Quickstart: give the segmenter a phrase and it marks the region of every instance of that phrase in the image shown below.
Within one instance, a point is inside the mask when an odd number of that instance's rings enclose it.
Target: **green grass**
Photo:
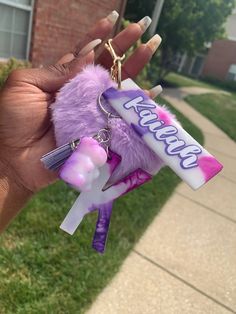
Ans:
[[[193,96],[189,96],[185,98],[188,103],[202,114],[212,121],[230,137],[236,142],[236,94],[227,95],[219,94],[205,94],[203,95]]]
[[[171,87],[177,87],[175,88],[182,87],[193,87],[191,86],[200,87],[214,89],[218,88],[217,87],[211,84],[195,79],[190,78],[186,76],[172,72],[165,77],[164,81]]]
[[[114,207],[106,253],[102,256],[91,250],[91,242],[97,214],[92,214],[86,217],[74,236],[70,236],[60,230],[59,225],[78,194],[61,182],[57,183],[42,191],[36,196],[32,200],[19,216],[15,220],[0,239],[0,314],[7,314],[12,313],[16,314],[67,313],[83,313],[91,304],[99,292],[103,289],[118,270],[122,262],[153,219],[158,213],[180,180],[170,169],[165,168],[149,183],[118,200]],[[179,113],[175,111],[178,118],[184,126],[198,141],[203,142],[201,131]]]

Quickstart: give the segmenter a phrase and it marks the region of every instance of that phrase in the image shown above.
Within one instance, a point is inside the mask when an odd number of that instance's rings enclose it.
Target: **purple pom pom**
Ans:
[[[110,87],[114,87],[115,83],[111,80],[110,75],[107,70],[98,65],[88,65],[85,69],[64,86],[60,91],[55,102],[52,106],[52,118],[54,123],[56,140],[58,146],[65,144],[73,140],[86,136],[93,136],[102,128],[106,127],[107,121],[106,117],[99,107],[97,103],[98,96]],[[140,168],[152,174],[158,171],[164,164],[163,161],[150,150],[140,137],[136,134],[134,130],[121,119],[113,118],[110,125],[112,129],[111,150],[122,157],[122,162],[112,175],[112,182],[116,182],[120,179],[137,169]]]

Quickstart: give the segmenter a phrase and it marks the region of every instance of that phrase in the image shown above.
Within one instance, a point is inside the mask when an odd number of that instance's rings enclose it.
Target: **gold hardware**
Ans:
[[[113,60],[113,64],[111,68],[111,76],[113,80],[117,82],[119,90],[121,88],[122,72],[122,62],[125,58],[125,54],[124,53],[121,57],[117,55],[112,45],[112,39],[109,39],[107,43],[105,44],[105,48],[109,51]]]

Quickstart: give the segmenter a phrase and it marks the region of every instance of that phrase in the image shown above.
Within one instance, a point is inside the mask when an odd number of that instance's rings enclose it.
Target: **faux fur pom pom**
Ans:
[[[107,126],[107,118],[101,110],[97,103],[99,95],[111,87],[115,87],[115,83],[111,80],[110,75],[107,70],[98,65],[88,65],[74,78],[65,85],[60,91],[55,102],[51,107],[57,145],[60,146],[73,140],[83,137],[88,137],[93,136],[101,129]],[[113,174],[111,182],[115,182],[137,169],[140,168],[151,174],[158,172],[160,168],[164,165],[163,161],[154,154],[137,134],[120,118],[111,118],[110,124],[112,131],[111,150],[121,156],[122,160],[120,165]]]

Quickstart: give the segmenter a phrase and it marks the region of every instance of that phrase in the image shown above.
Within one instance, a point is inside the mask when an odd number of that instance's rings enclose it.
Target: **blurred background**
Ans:
[[[114,28],[113,36],[130,23],[139,21],[146,15],[150,16],[153,22],[142,38],[142,42],[147,42],[156,32],[162,36],[162,45],[137,79],[138,84],[146,89],[160,83],[165,91],[156,99],[159,103],[164,104],[174,113],[187,131],[199,142],[207,147],[224,165],[223,173],[196,193],[189,190],[170,169],[165,168],[151,182],[120,199],[115,203],[106,253],[101,257],[90,248],[97,213],[87,216],[73,238],[59,230],[59,225],[77,196],[76,192],[59,182],[40,192],[27,206],[0,238],[0,314],[11,313],[84,313],[88,311],[92,314],[159,313],[163,314],[180,313],[236,313],[236,163],[236,0],[37,0],[0,0],[0,89],[12,69],[26,67],[39,67],[53,63],[74,47],[94,22],[115,10],[121,15]],[[128,53],[132,53],[141,40]]]
[[[12,57],[22,60],[27,60],[34,66],[49,64],[53,62],[70,49],[74,47],[75,43],[85,34],[90,25],[100,18],[105,16],[111,10],[116,9],[120,14],[120,18],[114,30],[116,34],[122,26],[122,19],[137,21],[146,15],[153,17],[153,23],[144,37],[152,36],[157,30],[164,40],[154,63],[159,66],[159,72],[155,79],[161,79],[170,70],[196,77],[212,78],[218,80],[235,80],[236,46],[236,12],[234,0],[216,1],[179,1],[170,0],[162,1],[151,0],[147,1],[137,0],[88,1],[68,0],[63,1],[3,0],[0,3],[0,60],[5,61]]]

